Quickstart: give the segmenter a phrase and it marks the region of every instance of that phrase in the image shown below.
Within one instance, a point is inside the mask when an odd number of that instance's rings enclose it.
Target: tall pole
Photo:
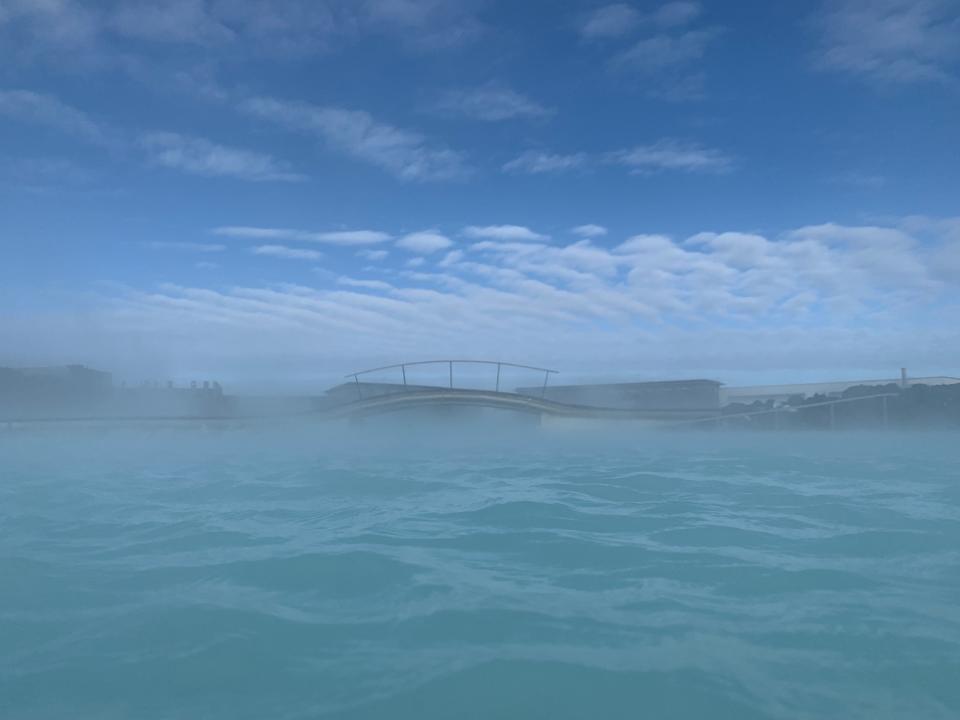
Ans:
[[[545,398],[546,389],[549,376],[549,370],[545,370],[545,376],[544,383],[542,388],[542,392],[541,394],[542,398]]]
[[[358,395],[358,399],[362,400],[362,392],[361,387],[359,383],[358,375],[354,375],[356,387],[357,387]]]
[[[405,365],[401,365],[402,374],[403,380],[403,385],[405,386],[407,385],[407,381],[405,369]]]
[[[496,388],[496,392],[499,392],[500,382],[501,367],[501,363],[498,362],[497,365]]]

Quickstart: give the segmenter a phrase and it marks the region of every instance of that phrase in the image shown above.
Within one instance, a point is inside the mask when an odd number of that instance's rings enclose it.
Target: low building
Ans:
[[[814,383],[803,383],[734,387],[726,386],[721,389],[721,402],[725,405],[736,403],[749,404],[756,402],[783,402],[796,397],[805,398],[823,394],[828,397],[839,397],[850,388],[858,386],[874,386],[878,388],[894,385],[903,388],[921,385],[950,385],[960,383],[960,378],[941,376],[907,378],[903,374],[900,378],[844,381],[833,381]]]
[[[0,368],[0,418],[70,417],[101,410],[111,402],[113,386],[111,373],[96,370],[80,365],[16,368]]]

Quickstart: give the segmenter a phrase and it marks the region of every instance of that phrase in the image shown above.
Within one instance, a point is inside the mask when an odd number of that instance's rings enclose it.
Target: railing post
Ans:
[[[359,383],[358,375],[354,375],[355,383],[357,388],[358,394],[358,399],[362,400],[362,391],[361,387]]]
[[[498,362],[497,365],[496,388],[496,392],[499,392],[500,382],[501,367],[501,363]]]
[[[541,395],[542,398],[545,398],[546,389],[549,376],[549,370],[545,370],[545,377]]]
[[[402,374],[403,380],[403,385],[406,386],[407,384],[407,380],[405,370],[405,365],[401,365]]]
[[[453,387],[453,360],[449,361],[449,386],[452,390]]]

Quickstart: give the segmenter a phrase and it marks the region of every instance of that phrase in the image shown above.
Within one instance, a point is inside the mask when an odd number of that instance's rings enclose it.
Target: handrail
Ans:
[[[407,387],[406,367],[411,366],[438,364],[447,364],[449,371],[449,387],[454,389],[454,380],[453,367],[455,363],[493,365],[497,366],[495,392],[500,392],[500,381],[501,371],[504,366],[518,368],[540,372],[544,372],[544,381],[540,397],[545,397],[550,374],[556,374],[560,371],[550,369],[500,361],[456,359],[438,360],[417,361],[406,363],[402,363],[360,371],[346,375],[345,378],[353,378],[357,389],[359,398],[363,399],[359,378],[362,375],[399,368],[402,374],[403,387]]]
[[[831,411],[835,405],[881,398],[898,397],[899,393],[882,393],[868,395],[834,399],[801,405],[785,405],[761,410],[736,413],[722,414],[713,417],[679,421],[673,424],[678,425],[694,424],[721,421],[733,418],[753,417],[762,415],[798,412],[810,408],[831,406]]]
[[[438,360],[416,361],[396,364],[350,373],[344,376],[346,378],[352,378],[358,376],[380,371],[417,365],[438,364],[446,363],[485,364],[519,368],[532,370],[554,374],[558,374],[560,371],[545,368],[507,362],[484,360],[456,359],[444,359]]]

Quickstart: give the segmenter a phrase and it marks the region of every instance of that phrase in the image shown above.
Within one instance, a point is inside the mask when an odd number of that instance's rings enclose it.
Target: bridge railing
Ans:
[[[399,369],[401,373],[402,385],[407,388],[407,369],[411,367],[431,365],[448,365],[449,388],[454,390],[454,365],[479,365],[496,366],[495,392],[500,392],[501,374],[503,368],[516,368],[545,373],[541,393],[541,397],[545,396],[550,374],[558,374],[558,370],[501,361],[462,359],[444,359],[401,363],[364,370],[348,374],[346,378],[353,378],[358,392],[358,399],[363,399],[362,387],[360,381],[360,376],[391,370]]]

